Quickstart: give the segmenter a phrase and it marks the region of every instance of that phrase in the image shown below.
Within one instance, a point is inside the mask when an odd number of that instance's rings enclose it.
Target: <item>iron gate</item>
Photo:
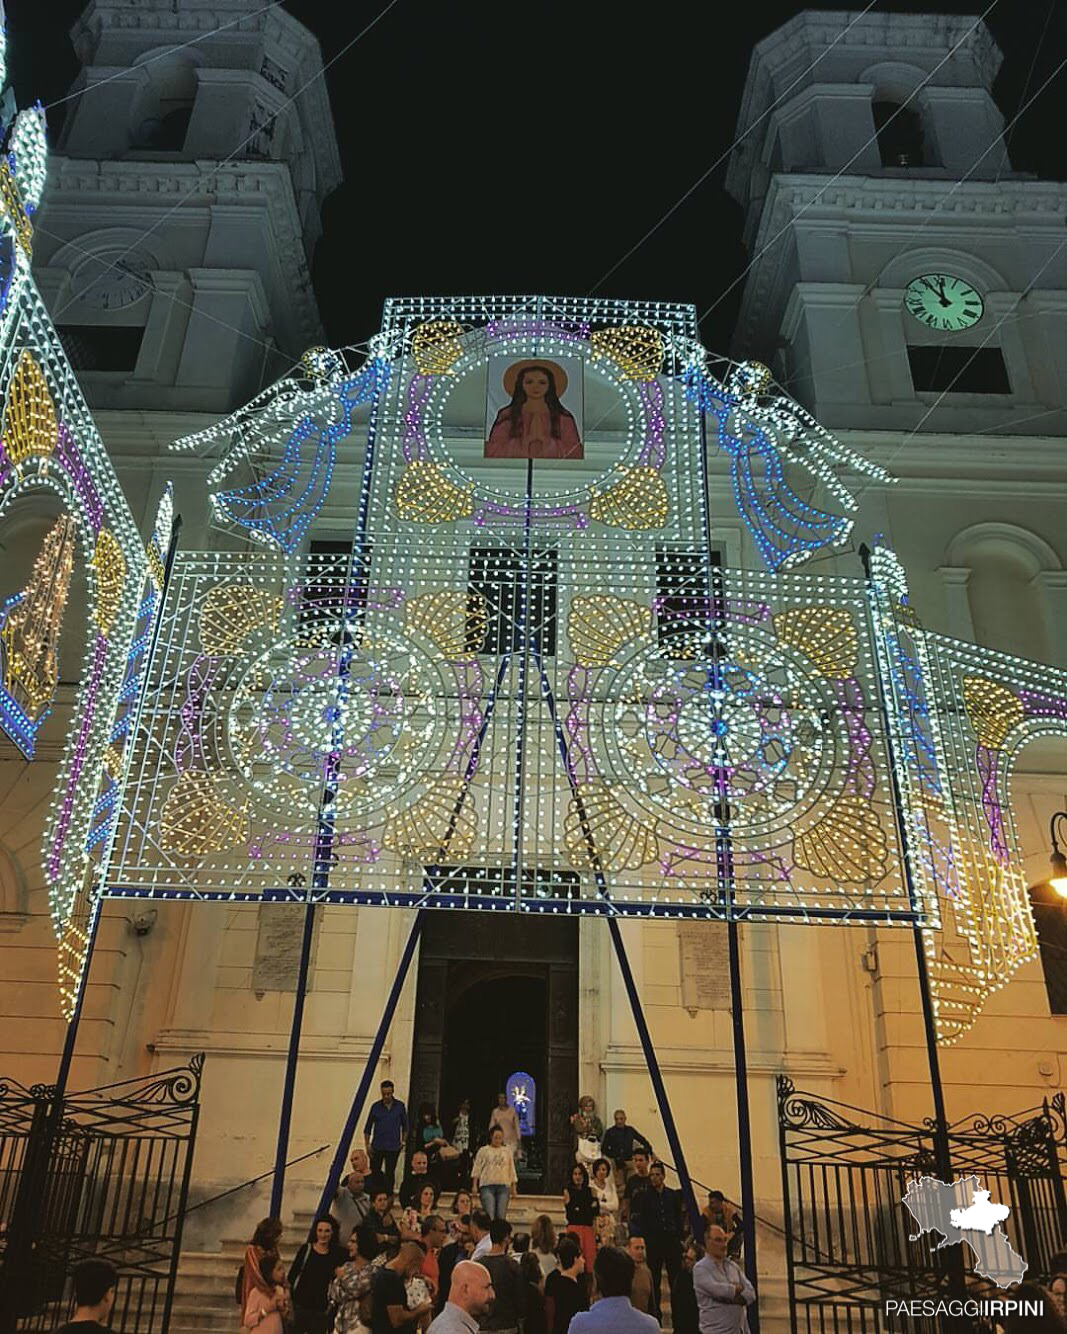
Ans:
[[[65,1319],[72,1305],[68,1276],[73,1267],[90,1256],[113,1262],[120,1275],[113,1323],[128,1334],[165,1334],[169,1321],[197,1126],[203,1054],[196,1055],[188,1066],[60,1098],[52,1085],[26,1089],[12,1081],[0,1081],[0,1219],[6,1227],[6,1247],[0,1260],[1,1331],[48,1331]]]
[[[816,1100],[779,1075],[777,1085],[790,1310],[793,1334],[877,1334],[906,1329],[916,1334],[939,1334],[945,1323],[934,1318],[892,1322],[883,1315],[885,1300],[946,1299],[954,1295],[953,1266],[970,1296],[995,1295],[991,1284],[975,1272],[969,1247],[954,1246],[938,1252],[918,1228],[902,1199],[913,1176],[936,1176],[933,1124],[910,1125],[830,1100]],[[1013,1249],[1026,1259],[1030,1279],[1043,1275],[1067,1234],[1063,1173],[1067,1152],[1067,1122],[1063,1092],[1051,1101],[1015,1116],[975,1117],[948,1127],[954,1179],[975,1173],[994,1197],[1012,1210],[1003,1226]]]

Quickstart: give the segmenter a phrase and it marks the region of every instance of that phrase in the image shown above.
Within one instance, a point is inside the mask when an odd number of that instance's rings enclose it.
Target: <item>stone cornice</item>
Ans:
[[[750,1050],[748,1059],[749,1073],[770,1077],[782,1073],[837,1080],[844,1077],[847,1072],[823,1052],[762,1052]],[[712,1051],[695,1047],[662,1047],[656,1052],[662,1071],[677,1074],[734,1074],[735,1064],[732,1051]],[[606,1073],[647,1072],[648,1067],[639,1044],[611,1043],[600,1061],[600,1069]]]
[[[261,1059],[265,1057],[285,1057],[287,1048],[287,1038],[283,1032],[232,1032],[216,1029],[190,1029],[163,1029],[148,1047],[154,1053],[184,1053],[200,1051],[216,1055]],[[372,1045],[371,1038],[343,1036],[306,1035],[301,1037],[300,1054],[302,1059],[365,1063]],[[387,1047],[382,1053],[381,1062],[388,1065],[390,1055]]]
[[[284,300],[289,322],[275,315],[275,325],[295,324],[300,345],[295,351],[322,341],[323,335],[303,241],[303,233],[288,166],[280,162],[234,162],[223,165],[211,160],[169,163],[53,157],[45,208],[57,214],[69,205],[77,208],[79,216],[89,222],[86,199],[94,195],[99,202],[115,202],[128,210],[135,196],[139,208],[172,212],[179,201],[181,210],[213,209],[235,201],[246,207],[257,203],[268,210],[278,269],[285,280],[285,289],[276,296]]]
[[[1016,493],[1032,495],[1038,486],[1042,496],[1067,492],[1063,463],[1063,438],[1059,436],[1029,436],[1011,433],[1008,429],[995,436],[971,433],[921,433],[902,440],[900,432],[841,429],[833,432],[844,443],[868,459],[883,463],[898,481],[898,487],[914,479],[926,485],[939,479],[961,487],[971,484],[995,485],[998,493],[1003,493],[1006,486]],[[862,480],[857,480],[857,489],[867,489]]]

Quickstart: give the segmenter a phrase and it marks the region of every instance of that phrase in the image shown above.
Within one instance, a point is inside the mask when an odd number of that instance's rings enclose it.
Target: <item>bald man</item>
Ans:
[[[492,1304],[494,1294],[490,1275],[485,1266],[477,1262],[464,1260],[457,1264],[453,1271],[448,1300],[441,1312],[429,1327],[428,1334],[476,1334],[479,1328],[478,1317],[487,1314]]]

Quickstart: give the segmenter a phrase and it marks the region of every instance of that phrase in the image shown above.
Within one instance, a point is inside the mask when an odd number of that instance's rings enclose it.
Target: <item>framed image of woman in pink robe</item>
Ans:
[[[580,460],[584,454],[577,417],[564,403],[570,382],[567,370],[557,361],[537,358],[511,362],[506,367],[500,380],[509,399],[491,418],[484,454],[488,458]],[[495,363],[504,359],[493,358],[490,363],[490,377],[494,376]],[[491,390],[488,419],[492,412],[494,395]],[[577,398],[577,391],[572,388],[571,395]]]

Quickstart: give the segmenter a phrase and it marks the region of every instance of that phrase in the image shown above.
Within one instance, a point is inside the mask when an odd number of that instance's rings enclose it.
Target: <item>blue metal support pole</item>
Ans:
[[[269,1213],[270,1217],[280,1217],[290,1133],[292,1109],[295,1087],[300,1040],[314,930],[315,902],[310,900],[305,907],[302,942],[282,1097]]]
[[[336,1194],[350,1143],[358,1125],[393,1017],[419,940],[425,916],[424,910],[419,910],[416,915],[374,1038],[360,1082],[354,1095],[349,1114],[338,1141],[316,1215],[327,1212]]]
[[[85,959],[72,1014],[68,1023],[55,1084],[55,1099],[57,1106],[61,1106],[65,1094],[76,1043],[91,964],[102,908],[102,900],[96,896],[91,902],[89,911],[90,917]]]
[[[611,916],[607,921],[617,960],[626,990],[663,1123],[666,1136],[680,1181],[687,1212],[694,1236],[700,1236],[701,1217],[657,1057],[626,951],[617,917]]]
[[[746,1275],[755,1288],[757,1278],[756,1253],[756,1219],[750,1113],[747,1080],[747,1058],[744,1028],[738,924],[732,917],[727,924],[728,934],[737,1116],[739,1131],[739,1169],[744,1247],[744,1264]],[[759,1334],[758,1300],[747,1309],[748,1323],[751,1334]]]
[[[738,1162],[744,1242],[745,1275],[757,1290],[756,1222],[750,1105],[747,1081],[747,1054],[744,1025],[738,920],[735,915],[736,884],[731,822],[728,755],[729,727],[725,712],[727,689],[723,665],[728,650],[725,638],[728,628],[725,580],[721,562],[713,554],[705,415],[700,412],[702,496],[708,605],[708,691],[718,749],[714,774],[715,792],[715,835],[718,900],[726,906],[730,973],[732,1030],[735,1067],[735,1090],[738,1136]],[[758,1300],[746,1310],[750,1334],[760,1334]]]
[[[389,380],[387,375],[376,389],[373,396],[358,515],[352,547],[348,559],[341,608],[336,707],[331,730],[331,749],[327,758],[319,800],[312,891],[306,903],[301,952],[280,1112],[269,1216],[280,1217],[302,1026],[314,929],[315,902],[329,890],[331,868],[335,860],[336,804],[341,778],[341,757],[344,743],[345,713],[353,655],[367,599],[370,548],[366,538],[369,510],[369,484],[374,461],[378,407],[383,389]]]

